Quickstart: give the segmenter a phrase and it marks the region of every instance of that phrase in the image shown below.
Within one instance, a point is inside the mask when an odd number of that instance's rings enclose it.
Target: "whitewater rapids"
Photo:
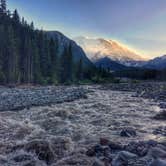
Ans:
[[[136,97],[135,92],[119,91],[113,91],[110,89],[104,89],[97,85],[95,86],[84,86],[82,87],[88,91],[87,98],[56,104],[51,104],[48,106],[40,106],[32,107],[29,109],[25,109],[17,111],[8,111],[0,112],[0,165],[5,166],[26,166],[30,166],[30,162],[37,166],[53,165],[67,157],[71,154],[98,142],[99,138],[106,137],[112,141],[117,142],[127,143],[133,140],[149,140],[151,139],[159,141],[166,139],[161,135],[154,135],[153,131],[159,127],[165,125],[163,121],[158,121],[151,118],[161,110],[159,103],[152,100],[139,97]],[[39,160],[37,155],[30,151],[26,150],[23,145],[26,145],[35,140],[42,140],[48,142],[50,147],[56,155],[55,159],[51,159],[51,163],[48,163],[42,160]],[[135,129],[138,136],[129,138],[120,137],[120,131],[125,127],[131,127]],[[20,161],[16,160],[16,157],[26,154],[32,156],[31,160],[26,158]],[[61,140],[61,145],[57,144],[58,140]]]

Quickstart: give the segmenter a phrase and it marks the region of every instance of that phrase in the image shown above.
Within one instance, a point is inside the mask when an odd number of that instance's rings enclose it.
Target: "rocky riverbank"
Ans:
[[[140,95],[136,89],[143,91],[138,88],[132,89],[123,89],[119,83],[114,85],[99,85],[75,87],[43,87],[43,92],[46,88],[45,95],[53,93],[53,89],[55,89],[54,93],[59,92],[53,96],[61,96],[59,94],[64,92],[63,97],[78,92],[82,94],[78,97],[71,100],[62,101],[49,104],[47,103],[33,107],[33,104],[20,110],[14,111],[10,108],[10,111],[0,111],[0,166],[68,166],[72,165],[79,166],[165,166],[166,158],[166,127],[165,120],[158,116],[154,118],[157,114],[166,110],[161,104],[164,100],[157,100]],[[41,91],[41,87],[32,87],[29,93]],[[119,86],[116,89],[112,86]],[[21,88],[24,92],[26,88]],[[157,83],[154,87],[158,87]],[[20,88],[16,88],[18,92]]]
[[[153,100],[163,102],[165,103],[165,105],[162,106],[166,108],[166,86],[166,82],[138,82],[134,83],[130,82],[132,83],[126,83],[114,84],[110,84],[103,87],[107,89],[109,89],[108,88],[112,90],[125,91],[136,92],[135,96],[142,97],[151,99],[155,99]]]
[[[63,86],[54,87],[56,86],[50,86],[48,87],[20,87],[12,88],[0,87],[0,111],[20,110],[25,108],[29,108],[33,106],[42,106],[54,104],[58,103],[69,102],[82,98],[86,98],[86,93],[85,89],[78,87],[76,87],[70,86],[71,87]]]

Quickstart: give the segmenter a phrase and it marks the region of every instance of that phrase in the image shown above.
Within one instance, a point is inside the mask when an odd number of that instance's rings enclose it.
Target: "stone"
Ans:
[[[142,141],[138,142],[131,142],[127,145],[125,146],[125,150],[138,155],[139,156],[143,157],[144,156],[147,154],[150,146],[145,142],[140,142]]]
[[[106,138],[100,138],[100,145],[105,146],[109,145],[109,140]]]
[[[124,146],[120,143],[111,142],[110,140],[109,145],[110,149],[113,150],[123,150],[124,148]]]
[[[92,157],[96,155],[96,153],[94,147],[92,147],[88,149],[86,153],[87,156]]]
[[[159,120],[166,120],[166,110],[164,110],[160,112],[153,117],[154,119]]]
[[[162,149],[158,147],[153,147],[155,148],[151,148],[149,151],[149,155],[153,157],[155,159],[161,158],[165,158],[166,160],[166,151],[165,151]]]
[[[32,158],[32,156],[26,154],[23,154],[16,156],[12,159],[16,162],[21,162],[29,160],[33,159]]]
[[[90,158],[84,154],[80,154],[78,153],[76,154],[72,154],[74,155],[70,156],[58,161],[54,164],[51,166],[68,166],[72,165],[79,166],[92,166],[94,162],[94,159],[92,158]]]
[[[7,163],[7,158],[4,156],[0,155],[0,166],[2,163],[2,165],[6,163]]]
[[[150,162],[149,166],[166,166],[166,160],[158,159],[154,160],[151,164]]]
[[[112,162],[112,166],[123,166],[123,165],[127,166],[128,162],[128,160],[132,158],[136,158],[138,156],[134,154],[126,151],[122,151],[120,152],[119,152],[113,160]]]
[[[136,132],[135,129],[131,128],[127,128],[125,129],[124,129],[120,132],[120,136],[125,137],[135,137],[136,136]]]
[[[39,160],[44,160],[47,164],[51,164],[54,160],[54,155],[53,151],[50,146],[48,142],[46,141],[40,140],[37,140],[30,142],[25,145],[25,150],[29,152],[30,152],[34,153],[33,152],[37,155],[35,156],[38,156]]]
[[[98,159],[95,159],[94,164],[93,162],[92,166],[105,166],[103,162]]]

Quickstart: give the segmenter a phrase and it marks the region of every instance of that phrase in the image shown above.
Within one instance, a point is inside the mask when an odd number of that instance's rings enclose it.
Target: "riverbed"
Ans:
[[[127,144],[132,141],[144,141],[148,140],[165,141],[165,134],[154,134],[154,131],[159,128],[166,126],[165,121],[159,121],[152,118],[164,108],[160,108],[160,102],[142,97],[137,97],[136,92],[113,90],[110,88],[104,88],[100,85],[85,85],[80,87],[86,92],[86,97],[78,98],[73,98],[72,100],[58,103],[49,103],[49,105],[39,106],[34,106],[15,111],[11,110],[0,111],[0,165],[7,166],[31,166],[54,165],[59,162],[59,164],[69,156],[73,155],[77,156],[78,152],[84,154],[87,148],[99,142],[100,138],[106,138],[114,142],[118,142],[122,144]],[[50,156],[47,156],[47,160],[45,160],[32,148],[27,148],[36,145],[35,141],[40,141],[48,151],[48,146],[52,151],[52,155],[49,151]],[[136,135],[132,137],[121,137],[120,132],[125,128],[132,128],[136,133]],[[79,165],[88,165],[87,163],[83,163],[88,158],[84,156],[86,159],[82,158],[83,162]],[[90,158],[88,163],[92,163],[94,159]],[[21,157],[18,156],[25,156]]]

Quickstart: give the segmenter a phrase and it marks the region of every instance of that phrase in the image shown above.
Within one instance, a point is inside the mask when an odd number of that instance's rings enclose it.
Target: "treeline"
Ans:
[[[78,63],[74,63],[72,53],[72,46],[65,48],[63,55],[59,57],[57,54],[58,42],[54,39],[48,37],[46,33],[41,30],[38,30],[34,28],[33,22],[30,24],[27,23],[23,17],[21,20],[18,13],[16,9],[12,14],[6,7],[6,0],[0,0],[0,83],[7,84],[33,83],[38,84],[49,84],[70,83],[75,81],[77,82],[81,80],[88,79],[97,78],[102,77],[101,71],[92,66],[88,68],[83,68],[82,59],[80,59]]]
[[[166,79],[166,70],[161,70],[149,69],[133,68],[132,69],[120,71],[115,72],[114,75],[114,76],[119,77],[125,77],[133,79],[146,80],[156,80],[165,81]]]

